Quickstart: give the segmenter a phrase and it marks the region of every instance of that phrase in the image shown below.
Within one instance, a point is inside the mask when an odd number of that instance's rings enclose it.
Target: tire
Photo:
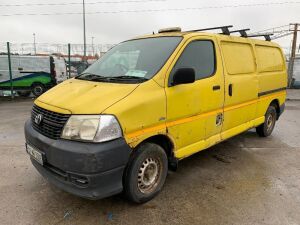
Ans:
[[[45,88],[43,84],[37,83],[36,83],[32,85],[32,92],[35,97],[39,97],[41,95],[45,92]]]
[[[17,91],[17,94],[22,97],[29,97],[31,93],[31,91]]]
[[[145,143],[138,147],[134,153],[130,161],[125,174],[123,182],[124,182],[124,192],[127,199],[136,203],[144,203],[154,198],[161,190],[165,182],[168,170],[168,161],[167,156],[163,148],[156,144],[152,143]]]
[[[261,137],[265,137],[270,136],[275,126],[276,121],[277,119],[277,115],[276,108],[272,105],[270,105],[267,110],[266,114],[265,115],[265,122],[256,128],[256,130],[257,134]]]

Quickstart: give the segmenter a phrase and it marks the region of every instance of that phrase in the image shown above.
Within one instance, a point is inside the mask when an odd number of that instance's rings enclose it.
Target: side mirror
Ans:
[[[170,84],[173,86],[177,85],[182,84],[194,83],[195,81],[195,70],[192,68],[181,68],[177,70],[176,70],[175,74],[174,74],[172,83]]]

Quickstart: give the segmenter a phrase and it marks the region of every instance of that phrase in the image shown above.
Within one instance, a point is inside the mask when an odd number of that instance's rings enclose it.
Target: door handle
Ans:
[[[220,85],[216,85],[214,86],[213,87],[213,91],[220,90]]]
[[[228,90],[229,96],[232,96],[233,89],[232,86],[234,85],[230,84],[229,83]]]

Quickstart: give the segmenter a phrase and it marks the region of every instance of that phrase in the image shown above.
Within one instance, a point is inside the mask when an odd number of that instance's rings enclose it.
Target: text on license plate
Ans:
[[[26,144],[26,149],[29,155],[33,157],[36,161],[42,165],[43,165],[43,158],[42,153],[37,150],[33,147],[28,144]]]

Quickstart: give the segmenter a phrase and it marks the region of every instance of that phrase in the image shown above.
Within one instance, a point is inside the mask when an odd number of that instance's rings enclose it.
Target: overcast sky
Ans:
[[[200,1],[192,0],[182,0],[148,1],[140,3],[133,2],[129,3],[124,0],[104,0],[111,2],[121,2],[123,3],[89,4],[86,5],[86,12],[104,12],[134,10],[167,9],[202,8],[201,10],[165,11],[130,13],[112,13],[86,14],[87,43],[91,43],[91,36],[95,37],[94,42],[98,44],[112,43],[117,43],[126,39],[139,35],[149,33],[163,27],[175,26],[179,26],[185,29],[193,29],[231,24],[238,28],[250,28],[254,31],[258,31],[269,28],[288,24],[292,22],[300,22],[300,1],[294,1],[292,5],[283,0],[248,0],[232,1],[204,0]],[[60,15],[38,16],[18,16],[0,17],[0,42],[4,42],[9,41],[15,43],[31,43],[33,38],[33,33],[36,33],[37,43],[83,43],[82,19],[82,15],[77,15]],[[82,12],[82,5],[50,6],[36,6],[6,7],[2,5],[9,4],[46,3],[78,3],[83,2],[80,0],[0,0],[0,14],[37,13],[59,13]],[[251,6],[224,8],[213,8],[209,9],[208,7],[264,3],[284,3],[283,4],[260,6]],[[291,38],[278,39],[278,42],[284,47],[289,47],[291,39]],[[98,2],[102,0],[86,0],[86,3]]]

